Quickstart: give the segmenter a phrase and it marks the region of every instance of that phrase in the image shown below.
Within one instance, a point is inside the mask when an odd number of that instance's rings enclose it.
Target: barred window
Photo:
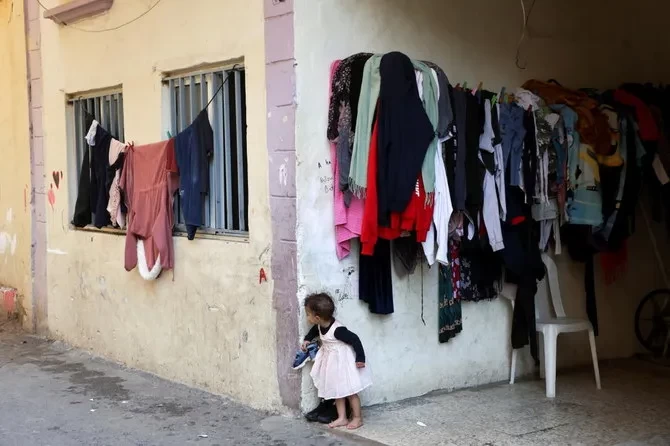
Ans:
[[[85,152],[91,150],[85,139],[92,121],[94,119],[115,138],[123,142],[125,141],[124,130],[123,95],[121,88],[117,88],[89,94],[73,95],[68,99],[68,111],[70,126],[70,165],[69,169],[70,173],[69,185],[71,201],[70,215],[72,213],[76,199],[77,188],[81,174],[82,164]]]
[[[248,232],[248,191],[245,74],[243,67],[207,70],[166,78],[165,82],[169,92],[170,127],[172,136],[187,128],[211,99],[208,112],[214,135],[214,151],[209,164],[209,193],[204,202],[202,211],[205,223],[202,232],[211,234],[242,233]],[[175,200],[175,218],[177,231],[185,231],[184,219],[182,214],[179,196]]]

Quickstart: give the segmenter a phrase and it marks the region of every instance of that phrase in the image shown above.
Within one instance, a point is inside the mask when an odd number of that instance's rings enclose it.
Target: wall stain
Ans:
[[[53,211],[56,200],[55,194],[53,188],[53,183],[51,183],[50,186],[50,188],[47,195],[48,199]]]

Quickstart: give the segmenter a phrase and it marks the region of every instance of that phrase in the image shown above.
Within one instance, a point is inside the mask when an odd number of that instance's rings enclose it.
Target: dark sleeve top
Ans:
[[[356,362],[360,362],[365,363],[365,353],[361,341],[357,335],[346,328],[341,326],[335,329],[334,336],[336,339],[349,345],[354,349],[356,360]],[[305,341],[312,341],[319,337],[319,330],[317,325],[314,325],[310,330],[305,337]],[[332,324],[327,327],[321,327],[321,333],[326,334],[332,326]]]

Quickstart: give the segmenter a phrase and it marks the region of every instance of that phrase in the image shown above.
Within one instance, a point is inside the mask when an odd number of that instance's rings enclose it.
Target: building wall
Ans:
[[[26,45],[23,0],[0,0],[0,68],[0,84],[3,90],[0,94],[0,154],[2,158],[0,165],[0,285],[16,288],[18,293],[20,308],[24,316],[23,321],[27,328],[32,325],[31,291],[31,222],[29,126]]]
[[[662,38],[655,32],[663,27],[663,15],[651,1],[635,2],[554,2],[538,1],[532,14],[527,39],[520,48],[518,69],[514,59],[522,25],[520,4],[490,0],[470,1],[350,0],[295,0],[295,32],[297,71],[297,107],[296,128],[298,215],[297,219],[299,303],[311,292],[326,290],[337,298],[338,317],[362,338],[376,384],[364,394],[364,403],[372,404],[415,396],[437,389],[454,389],[508,379],[510,351],[509,341],[511,308],[505,300],[463,304],[463,332],[446,344],[437,344],[437,268],[401,279],[393,275],[395,314],[385,317],[370,315],[366,306],[358,300],[358,263],[355,256],[340,262],[336,259],[332,210],[332,179],[326,135],[329,63],[360,51],[381,52],[399,50],[417,59],[431,60],[442,66],[453,84],[467,82],[473,86],[482,80],[484,88],[496,91],[503,86],[513,90],[528,78],[554,78],[569,86],[612,87],[623,81],[670,81],[670,55],[667,51],[667,37]],[[605,286],[599,266],[596,273],[600,334],[598,342],[599,358],[630,357],[637,349],[633,331],[633,312],[643,294],[663,283],[642,220],[630,244],[628,273],[611,286]],[[585,316],[583,266],[570,261],[567,253],[557,258],[564,302],[568,315]],[[559,365],[570,365],[589,362],[586,334],[562,335],[559,341]],[[304,408],[314,403],[313,385],[308,377],[302,383]],[[528,351],[523,352],[520,374],[533,370]],[[307,328],[301,313],[301,333]],[[421,322],[422,310],[427,324]]]
[[[275,312],[272,303],[273,282],[270,261],[272,242],[268,193],[268,156],[266,148],[266,113],[263,3],[240,0],[200,0],[196,9],[183,2],[163,2],[138,21],[113,32],[87,33],[42,19],[42,62],[44,78],[44,141],[47,177],[56,202],[47,206],[48,320],[51,336],[122,363],[190,385],[225,394],[259,408],[270,409],[280,407],[277,377]],[[245,58],[249,165],[249,239],[244,241],[232,238],[186,240],[182,237],[175,237],[175,268],[152,283],[143,281],[137,271],[127,272],[123,269],[124,237],[114,234],[73,230],[69,225],[74,185],[69,176],[66,101],[68,94],[121,85],[124,99],[125,138],[141,145],[165,138],[162,79],[163,73],[209,63],[225,62]],[[95,30],[114,27],[146,11],[146,2],[116,0],[110,11],[102,16],[76,23],[77,28]],[[52,184],[51,173],[63,171],[66,176],[58,187]],[[263,268],[269,281],[259,280]]]

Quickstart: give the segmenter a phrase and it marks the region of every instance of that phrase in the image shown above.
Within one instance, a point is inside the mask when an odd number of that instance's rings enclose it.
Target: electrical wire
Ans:
[[[516,54],[516,58],[515,62],[518,69],[525,70],[527,67],[527,63],[522,66],[519,64],[521,46],[526,37],[529,20],[537,0],[533,0],[533,1],[528,10],[528,13],[526,13],[525,3],[524,0],[520,0],[522,10],[523,22],[523,26],[521,35],[517,45]]]
[[[146,15],[154,9],[162,0],[158,0],[145,11],[138,16],[126,22],[116,26],[109,28],[101,29],[97,30],[80,28],[66,23],[58,21],[58,23],[63,25],[67,27],[81,32],[94,33],[100,33],[118,30],[119,29],[131,24],[140,19]],[[42,2],[41,0],[36,0],[39,5],[45,10],[50,10]]]

